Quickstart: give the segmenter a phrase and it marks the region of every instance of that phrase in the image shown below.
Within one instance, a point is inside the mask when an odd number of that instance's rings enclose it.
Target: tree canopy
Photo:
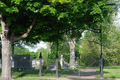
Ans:
[[[53,40],[53,38],[54,37],[59,36],[56,34],[61,33],[67,31],[68,29],[77,28],[79,29],[82,28],[94,27],[90,25],[92,25],[95,23],[103,21],[106,16],[109,12],[110,11],[110,7],[105,6],[107,0],[96,0],[98,1],[93,0],[89,1],[81,0],[43,0],[39,1],[39,0],[1,0],[0,3],[0,11],[2,12],[5,23],[8,24],[9,22],[9,30],[10,28],[9,35],[10,35],[14,33],[17,37],[23,35],[28,29],[29,27],[31,30],[30,25],[35,25],[32,30],[30,35],[26,39],[27,41],[36,42],[37,42],[42,39],[45,40]],[[33,20],[36,15],[37,17],[37,19],[36,24]],[[70,27],[73,26],[76,25],[76,27]],[[56,35],[55,36],[52,37],[52,35]]]

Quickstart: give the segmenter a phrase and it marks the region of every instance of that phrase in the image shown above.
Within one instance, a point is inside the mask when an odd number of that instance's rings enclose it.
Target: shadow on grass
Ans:
[[[13,71],[13,76],[15,79],[19,77],[38,77],[39,75],[39,69],[35,69],[37,70],[25,70],[24,73],[21,71]],[[50,70],[46,69],[48,70],[42,70],[42,77],[55,77],[56,71],[57,70]],[[71,69],[68,71],[63,71],[66,69],[62,69],[58,71],[58,74],[63,74],[58,77],[62,77],[60,76],[64,77],[63,76],[65,77],[70,74],[74,73],[76,70],[71,70]]]
[[[25,70],[24,73],[21,71],[13,71],[13,76],[15,79],[21,77],[38,77],[39,75],[39,69],[34,69],[36,70]],[[69,71],[65,71],[64,67],[63,69],[58,70],[59,77],[65,77],[77,71],[79,69],[71,70],[73,69],[69,69]],[[51,77],[55,78],[56,74],[56,70],[50,70],[46,69],[48,70],[42,70],[42,77]]]
[[[15,79],[19,77],[39,77],[37,76],[39,72],[38,70],[25,70],[24,72],[22,71],[13,71],[13,75],[11,76],[14,76]]]

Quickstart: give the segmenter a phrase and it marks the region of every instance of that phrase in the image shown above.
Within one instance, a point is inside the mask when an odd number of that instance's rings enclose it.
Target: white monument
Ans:
[[[2,67],[2,62],[0,58],[0,67]]]
[[[63,55],[61,55],[60,64],[62,68],[63,66]]]

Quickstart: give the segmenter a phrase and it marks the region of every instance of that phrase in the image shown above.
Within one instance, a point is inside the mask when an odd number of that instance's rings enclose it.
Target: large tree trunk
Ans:
[[[75,49],[76,43],[76,39],[72,39],[69,43],[70,49],[70,68],[75,68]]]
[[[51,52],[51,47],[49,42],[47,42],[47,49],[49,55]]]
[[[13,80],[11,76],[11,44],[12,44],[10,40],[9,31],[9,23],[5,23],[3,20],[2,13],[0,14],[0,18],[2,29],[2,33],[0,35],[2,43],[2,50],[1,48],[2,52],[2,74],[0,80]]]
[[[27,33],[25,33],[19,37],[16,37],[14,33],[14,32],[10,34],[9,31],[10,31],[9,27],[10,23],[8,22],[5,23],[4,19],[3,21],[3,15],[1,12],[0,16],[0,20],[2,29],[2,33],[0,35],[2,43],[2,74],[0,80],[13,80],[11,74],[11,49],[12,43],[15,43],[13,42],[18,41],[27,37],[32,29],[34,25],[39,14],[37,14],[33,20],[33,21],[30,26],[26,32]]]
[[[2,38],[2,72],[1,79],[0,80],[12,80],[11,73],[11,45],[10,41],[6,38],[4,38],[6,37]]]

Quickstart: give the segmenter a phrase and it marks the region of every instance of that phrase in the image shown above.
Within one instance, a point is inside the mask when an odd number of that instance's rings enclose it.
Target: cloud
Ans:
[[[24,47],[28,48],[30,52],[37,52],[37,50],[41,48],[45,48],[46,49],[47,48],[47,44],[42,41],[40,41],[40,42],[36,44],[34,48],[28,47],[30,46],[26,46]]]

